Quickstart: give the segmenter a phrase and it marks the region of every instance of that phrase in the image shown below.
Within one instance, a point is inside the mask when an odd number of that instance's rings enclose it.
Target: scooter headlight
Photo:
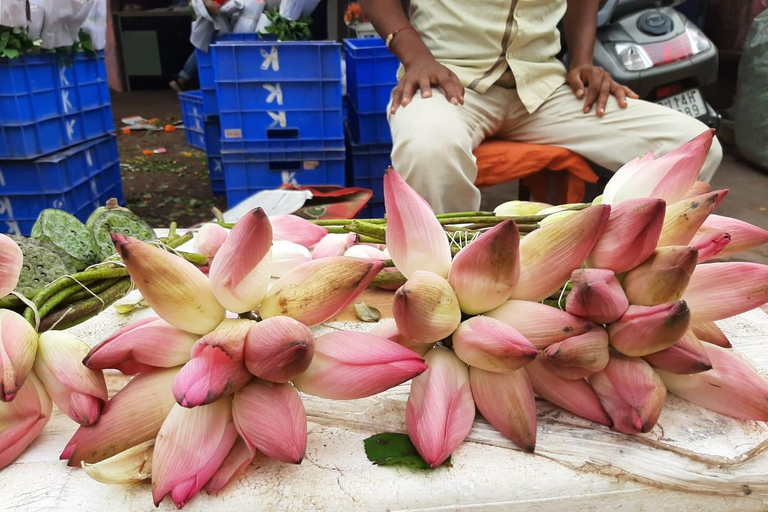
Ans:
[[[639,45],[628,43],[616,43],[614,48],[624,67],[630,71],[638,71],[651,68],[654,64],[643,48]]]
[[[685,25],[685,30],[690,42],[691,48],[694,55],[708,50],[711,46],[711,42],[697,26],[689,21],[687,21]]]

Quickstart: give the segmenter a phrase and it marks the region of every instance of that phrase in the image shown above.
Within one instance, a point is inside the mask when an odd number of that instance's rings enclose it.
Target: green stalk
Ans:
[[[207,265],[208,257],[204,255],[193,253],[179,251],[174,253],[177,254],[196,266],[201,267]]]
[[[23,306],[24,304],[19,298],[10,294],[0,299],[0,309],[12,309]]]
[[[372,224],[365,221],[355,220],[347,227],[348,230],[361,235],[364,235],[382,240],[386,240],[386,227],[381,225]]]
[[[382,239],[365,235],[357,234],[357,243],[362,243],[385,244],[386,243],[385,239]]]
[[[66,305],[93,297],[93,294],[98,294],[118,283],[122,278],[113,278],[115,279],[105,280],[88,287],[90,291],[81,288],[79,291],[68,296],[60,305]]]
[[[331,226],[325,226],[329,234],[347,234],[350,232],[344,228],[349,224],[345,224],[347,225]]]
[[[368,288],[378,288],[384,286],[397,285],[404,284],[407,280],[405,276],[401,273],[399,271],[395,272],[384,272],[382,271],[375,277],[369,285]]]
[[[494,216],[496,215],[492,212],[475,211],[477,212],[461,212],[451,213],[437,214],[436,216],[438,219],[451,218],[467,217],[490,216]]]
[[[63,330],[79,324],[87,320],[125,295],[131,288],[131,282],[129,278],[124,278],[98,295],[101,300],[94,297],[65,306],[59,308],[44,318],[41,322],[39,332],[50,330],[54,324],[57,330]]]

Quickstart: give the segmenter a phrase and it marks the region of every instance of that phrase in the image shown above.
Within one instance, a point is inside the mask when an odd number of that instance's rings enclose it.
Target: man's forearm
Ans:
[[[431,52],[424,44],[415,30],[401,30],[406,27],[410,27],[410,23],[399,0],[361,0],[360,3],[363,11],[383,39],[390,34],[400,30],[391,42],[390,49],[406,67],[415,60],[426,58],[432,58]]]
[[[571,65],[576,66],[589,64],[593,63],[593,56],[597,25],[597,16],[600,0],[567,0],[567,10],[563,20],[563,25],[569,53],[571,57]]]

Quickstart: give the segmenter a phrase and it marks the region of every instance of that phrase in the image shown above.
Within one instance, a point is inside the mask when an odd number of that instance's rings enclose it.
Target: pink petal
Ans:
[[[691,322],[691,313],[684,301],[678,301],[651,307],[641,306],[630,306],[620,320],[609,325],[608,330],[611,346],[623,354],[634,357],[640,357],[669,348],[687,332]]]
[[[693,333],[700,341],[704,341],[725,348],[731,348],[732,346],[726,335],[718,327],[712,320],[711,322],[704,322],[690,325]]]
[[[409,339],[426,343],[433,343],[441,340],[451,335],[456,329],[461,321],[461,311],[458,300],[448,281],[436,274],[426,271],[416,271],[406,283],[396,291],[392,309],[400,333]]]
[[[710,370],[712,367],[711,363],[701,341],[690,330],[671,347],[662,351],[647,355],[643,358],[654,368],[677,374],[690,374],[702,372]]]
[[[16,243],[6,235],[0,234],[0,297],[4,297],[16,288],[21,271],[23,262],[23,253]]]
[[[631,305],[654,306],[679,300],[688,285],[698,259],[698,252],[696,248],[684,246],[659,247],[645,262],[629,271],[623,276],[622,285]]]
[[[269,218],[272,225],[274,241],[288,241],[310,248],[322,240],[328,234],[328,230],[296,215],[278,215]]]
[[[354,244],[356,239],[356,233],[350,233],[348,234],[329,234],[322,238],[318,244],[314,248],[312,252],[313,259],[318,259],[322,258],[343,256],[346,250]]]
[[[216,223],[207,223],[198,232],[194,240],[194,252],[208,256],[210,262],[215,256],[225,241],[230,231]]]
[[[571,274],[571,280],[573,287],[566,301],[566,310],[570,313],[586,318],[598,324],[610,323],[620,318],[629,306],[629,302],[620,284],[612,271],[601,269],[578,269]]]
[[[255,457],[255,451],[249,447],[243,438],[238,436],[237,440],[222,464],[214,475],[203,488],[209,494],[216,494],[246,470]]]
[[[668,205],[664,220],[664,225],[657,245],[661,246],[688,245],[704,222],[723,198],[727,195],[728,190],[719,190],[691,198],[684,199],[676,203]]]
[[[593,326],[592,322],[561,310],[541,303],[519,300],[510,300],[498,308],[486,313],[486,316],[497,319],[516,329],[519,333],[531,342],[536,348],[541,349],[570,337],[588,332]]]
[[[761,228],[740,220],[713,214],[706,219],[694,238],[692,244],[696,245],[700,242],[702,238],[713,232],[720,233],[724,232],[729,234],[731,238],[730,243],[720,252],[719,256],[724,257],[753,249],[768,243],[768,230]]]
[[[498,320],[483,316],[477,316],[464,321],[452,335],[454,353],[463,361],[472,366],[486,371],[507,373],[518,369],[526,365],[536,357],[537,351],[533,345],[515,329]]]
[[[593,373],[603,370],[609,361],[608,335],[605,329],[596,325],[591,331],[581,335],[571,337],[561,342],[549,346],[540,353],[538,359],[549,372],[566,379],[582,379]]]
[[[24,384],[20,389],[13,402],[6,403],[0,402],[0,470],[8,465],[21,455],[42,430],[50,418],[52,410],[52,402],[41,383],[34,373],[30,373]]]
[[[251,328],[245,341],[244,352],[245,365],[250,373],[262,379],[274,382],[287,382],[305,371],[313,358],[315,347],[315,339],[311,330],[303,324],[291,318],[279,316],[266,319],[256,324]]]
[[[379,321],[368,333],[374,335],[388,339],[397,343],[404,347],[409,349],[423,357],[433,346],[433,344],[423,343],[409,339],[405,336],[401,335],[394,318],[390,318]]]
[[[655,157],[651,151],[628,162],[614,173],[604,189],[602,196],[602,204],[611,204],[616,201],[615,197],[619,191],[621,191],[626,183],[635,176],[635,174],[645,167],[649,163],[654,161]]]
[[[695,237],[691,243],[698,251],[698,262],[701,263],[720,256],[720,253],[731,243],[731,236],[729,233],[721,232],[710,232],[709,234],[701,237]]]
[[[768,265],[739,262],[728,262],[724,263],[707,263],[698,265],[683,296],[691,311],[691,322],[694,324],[727,318],[760,306],[768,302]]]
[[[32,370],[38,346],[38,335],[34,328],[19,314],[10,310],[0,309],[0,401],[8,402],[14,399],[19,390]]]

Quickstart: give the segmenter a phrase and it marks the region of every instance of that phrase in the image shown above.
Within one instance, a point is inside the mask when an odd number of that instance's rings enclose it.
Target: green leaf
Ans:
[[[1,52],[5,49],[7,45],[11,35],[10,32],[5,31],[0,34],[0,52]]]
[[[376,465],[387,466],[393,465],[398,466],[404,466],[414,469],[432,469],[426,461],[421,457],[409,438],[406,434],[394,433],[382,433],[374,435],[364,440],[364,447],[368,459]],[[440,465],[451,467],[451,456]]]
[[[364,322],[378,322],[381,318],[381,314],[379,310],[363,301],[363,302],[354,304],[354,308],[357,318]]]
[[[3,56],[8,58],[11,59],[15,58],[19,56],[19,50],[6,48],[2,53]]]

